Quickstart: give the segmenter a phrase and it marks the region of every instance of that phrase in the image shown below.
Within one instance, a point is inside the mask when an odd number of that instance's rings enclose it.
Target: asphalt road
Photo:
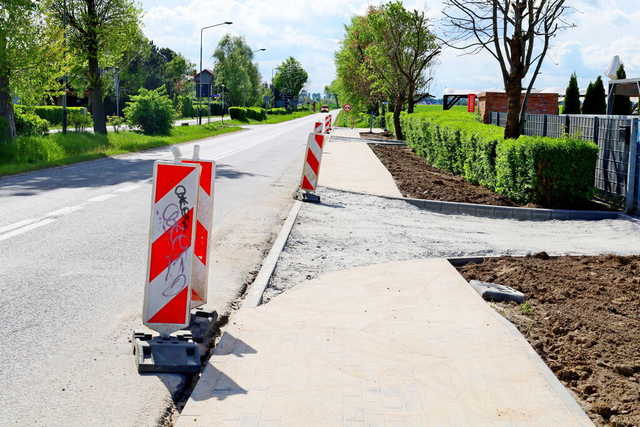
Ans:
[[[146,262],[152,167],[154,159],[172,159],[170,149],[158,149],[0,179],[0,338],[0,425],[86,426],[90,425],[137,426],[154,425],[171,401],[171,395],[182,383],[180,375],[137,375],[129,341],[131,330],[141,329],[141,314]],[[292,203],[291,195],[299,179],[307,136],[319,114],[276,125],[251,126],[244,131],[198,141],[201,146],[200,158],[218,160],[214,222],[213,270],[210,288],[211,307],[223,313],[240,291],[250,272],[256,269]],[[190,157],[193,143],[179,145]]]

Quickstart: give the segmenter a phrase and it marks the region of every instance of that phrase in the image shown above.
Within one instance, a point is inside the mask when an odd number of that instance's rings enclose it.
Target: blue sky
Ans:
[[[264,80],[271,80],[272,69],[290,55],[299,59],[311,77],[306,88],[313,92],[320,91],[336,77],[333,56],[344,34],[344,26],[354,14],[363,14],[369,5],[382,3],[375,0],[142,0],[144,33],[158,45],[179,51],[197,65],[199,56],[199,28],[224,21],[234,21],[233,25],[210,29],[204,33],[204,68],[212,67],[211,54],[220,37],[227,32],[243,36],[254,49],[267,48],[266,52],[258,52],[255,58]],[[576,28],[567,30],[554,40],[536,88],[564,87],[573,71],[577,72],[581,86],[587,87],[588,82],[604,72],[614,55],[620,55],[630,77],[640,77],[640,0],[567,0],[574,9],[570,17]],[[497,62],[485,54],[461,56],[459,51],[445,49],[435,70],[431,92],[440,96],[444,88],[481,89],[502,87]],[[441,0],[405,0],[405,7],[423,10],[431,17],[436,30],[441,16]]]

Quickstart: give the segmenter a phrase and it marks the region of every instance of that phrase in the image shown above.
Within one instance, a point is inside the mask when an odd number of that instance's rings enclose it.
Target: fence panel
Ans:
[[[587,140],[596,142],[599,147],[599,153],[596,169],[595,186],[601,197],[608,199],[617,203],[623,202],[627,192],[627,183],[629,171],[629,159],[632,118],[627,116],[597,116],[575,115],[550,115],[526,114],[523,128],[525,135],[557,137],[568,134]],[[506,122],[506,113],[490,112],[491,124],[505,127]]]

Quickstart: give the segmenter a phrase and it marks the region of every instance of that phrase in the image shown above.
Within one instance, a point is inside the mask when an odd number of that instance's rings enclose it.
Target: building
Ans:
[[[203,73],[198,73],[194,76],[194,80],[196,87],[196,97],[201,98],[210,98],[213,93],[213,84],[214,76],[212,71],[206,69],[201,72]]]
[[[490,123],[490,112],[507,112],[508,101],[507,94],[503,92],[481,92],[478,96],[478,109],[484,123]],[[534,114],[544,114],[555,115],[559,114],[559,97],[558,93],[547,93],[540,92],[536,93],[531,93],[528,98],[527,105],[527,113]],[[522,93],[521,102],[525,101]]]

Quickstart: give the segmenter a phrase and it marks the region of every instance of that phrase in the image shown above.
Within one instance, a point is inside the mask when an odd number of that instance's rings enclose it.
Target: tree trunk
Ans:
[[[89,101],[92,106],[92,113],[94,133],[99,134],[107,134],[105,111],[102,86],[98,58],[98,38],[96,28],[98,20],[96,8],[95,4],[95,0],[87,0],[87,12],[89,16],[89,22],[95,23],[87,28],[87,42],[88,64],[88,77],[90,88]]]
[[[508,107],[507,116],[507,120],[504,135],[505,138],[517,139],[520,135],[520,119],[521,97],[522,91],[521,84],[521,80],[516,80],[516,82],[511,82],[507,88]]]
[[[400,118],[400,114],[402,110],[403,102],[396,100],[394,104],[394,112],[393,116],[395,133],[396,134],[396,138],[400,140],[404,140],[404,135],[401,126]]]
[[[411,85],[408,90],[408,105],[407,112],[410,114],[414,112],[415,100],[415,86]]]
[[[10,73],[7,62],[6,42],[6,38],[2,37],[0,41],[0,116],[4,123],[0,123],[0,143],[8,142],[16,137],[16,131],[15,120],[11,97],[11,93],[9,84],[10,80]]]

